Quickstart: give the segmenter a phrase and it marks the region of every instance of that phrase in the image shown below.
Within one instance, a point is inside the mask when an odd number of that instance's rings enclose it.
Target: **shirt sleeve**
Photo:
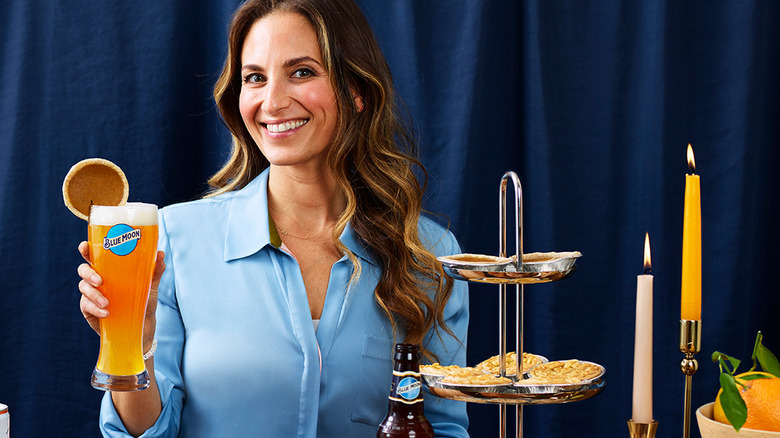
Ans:
[[[158,249],[165,252],[166,269],[162,277],[158,290],[158,306],[156,312],[156,337],[158,341],[158,348],[155,354],[155,375],[162,402],[162,411],[156,422],[140,436],[144,437],[177,437],[179,432],[184,395],[183,381],[181,368],[184,340],[184,327],[179,311],[175,292],[174,255],[169,243],[162,210],[159,214],[158,226],[159,232]],[[100,428],[104,437],[117,438],[130,436],[122,422],[113,404],[110,392],[106,392],[102,401],[100,416]]]
[[[466,354],[469,312],[468,282],[453,280],[453,290],[444,310],[443,317],[448,327],[456,337],[451,336],[442,330],[439,335],[431,332],[426,339],[429,350],[437,356],[440,364],[466,366]],[[425,393],[425,415],[434,428],[436,437],[468,437],[468,420],[466,403],[461,401],[449,400]],[[461,250],[454,236],[447,231],[445,236],[434,245],[434,252],[436,256],[459,254]]]

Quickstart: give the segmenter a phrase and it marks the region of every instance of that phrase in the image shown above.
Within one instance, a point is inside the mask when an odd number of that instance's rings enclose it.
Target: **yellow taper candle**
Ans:
[[[695,174],[695,162],[692,148],[689,143],[687,151],[688,163],[691,174],[686,175],[684,214],[682,256],[681,310],[681,320],[701,320],[701,211],[700,188],[700,177]]]

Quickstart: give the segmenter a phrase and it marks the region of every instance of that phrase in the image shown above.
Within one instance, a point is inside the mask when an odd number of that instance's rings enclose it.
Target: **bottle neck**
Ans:
[[[419,374],[419,360],[400,360],[396,359],[394,362],[394,373],[413,372]]]

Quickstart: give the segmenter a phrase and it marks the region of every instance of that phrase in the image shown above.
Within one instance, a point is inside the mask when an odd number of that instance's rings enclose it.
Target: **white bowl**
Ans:
[[[743,428],[737,433],[731,425],[718,422],[713,419],[714,401],[700,407],[696,412],[697,421],[702,438],[741,438],[745,437],[754,438],[776,438],[780,437],[780,432],[763,431],[759,430]]]

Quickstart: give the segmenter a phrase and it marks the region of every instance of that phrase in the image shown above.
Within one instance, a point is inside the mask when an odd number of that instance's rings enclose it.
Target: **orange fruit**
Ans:
[[[780,432],[780,378],[765,372],[752,371],[735,376],[741,396],[747,407],[747,420],[742,427],[750,429]],[[722,388],[717,395],[715,403],[713,416],[715,420],[722,423],[731,424],[726,417],[720,402]],[[763,375],[769,377],[745,381],[744,377],[749,375]]]

